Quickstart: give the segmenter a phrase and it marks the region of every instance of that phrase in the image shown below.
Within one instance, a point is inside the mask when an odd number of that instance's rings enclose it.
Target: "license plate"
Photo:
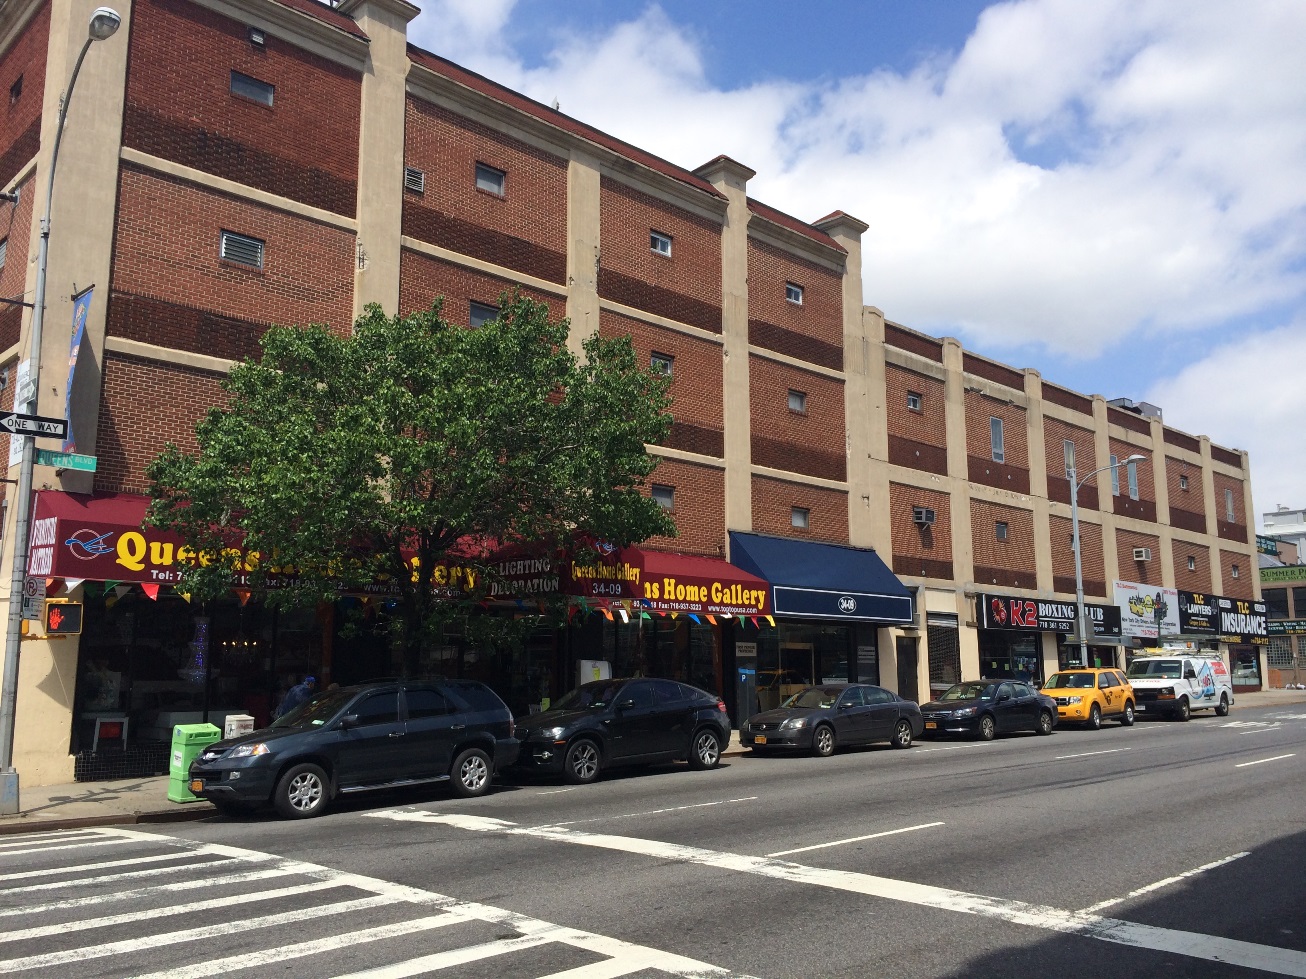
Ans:
[[[930,721],[925,723],[925,729],[937,729],[938,723]]]
[[[767,740],[766,736],[754,736],[754,744],[766,744]]]
[[[193,793],[199,793],[203,791],[204,783],[201,779],[194,779],[190,781],[189,790]]]

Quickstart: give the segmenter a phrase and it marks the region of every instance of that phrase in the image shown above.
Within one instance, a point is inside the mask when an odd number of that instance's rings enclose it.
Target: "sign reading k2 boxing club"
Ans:
[[[981,594],[977,597],[982,625],[986,629],[1075,633],[1076,606],[1074,602],[1022,598],[1002,595]],[[1121,634],[1120,610],[1115,606],[1085,604],[1085,613],[1092,626],[1094,637],[1119,638]]]

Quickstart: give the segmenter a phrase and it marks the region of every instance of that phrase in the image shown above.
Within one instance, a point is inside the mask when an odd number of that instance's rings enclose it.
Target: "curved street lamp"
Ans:
[[[12,763],[21,640],[23,590],[28,564],[29,530],[34,457],[33,438],[24,437],[16,504],[16,521],[3,680],[0,690],[0,814],[18,813],[18,774]],[[99,7],[92,14],[88,24],[88,35],[76,59],[66,91],[62,97],[51,154],[43,216],[41,220],[36,282],[30,333],[30,377],[33,391],[39,392],[41,351],[52,199],[56,166],[68,108],[83,60],[93,42],[107,39],[117,31],[121,23],[120,14],[108,7]],[[24,406],[15,404],[15,412]]]
[[[1135,454],[1110,465],[1097,469],[1078,479],[1073,465],[1066,471],[1070,485],[1072,520],[1072,545],[1075,561],[1076,593],[1076,612],[1078,639],[1080,650],[1080,666],[1088,667],[1087,635],[1082,570],[1081,547],[1077,498],[1079,489],[1098,473],[1119,468],[1137,462],[1147,460],[1145,455]]]

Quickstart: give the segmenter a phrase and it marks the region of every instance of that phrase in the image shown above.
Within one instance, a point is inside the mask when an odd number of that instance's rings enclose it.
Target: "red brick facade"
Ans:
[[[1159,536],[1122,529],[1116,531],[1116,541],[1119,573],[1122,579],[1146,584],[1159,586],[1163,585],[1162,562]],[[1144,548],[1150,551],[1150,558],[1144,561],[1135,559],[1134,552],[1138,548]]]
[[[652,548],[713,557],[722,556],[726,532],[721,500],[724,496],[724,473],[721,469],[663,458],[649,480],[650,485],[666,485],[674,488],[674,504],[671,514],[678,530],[675,538],[652,537],[644,545]]]
[[[1067,504],[1071,503],[1071,491],[1067,473],[1067,441],[1073,444],[1073,460],[1078,480],[1082,480],[1096,468],[1094,434],[1091,430],[1068,424],[1058,419],[1044,417],[1044,433],[1049,500]],[[1106,474],[1099,473],[1079,488],[1077,504],[1082,509],[1095,510],[1099,508],[1098,483]]]
[[[953,579],[955,570],[952,554],[952,528],[949,494],[891,482],[889,504],[893,545],[892,566],[896,574],[947,580]],[[915,523],[914,512],[916,506],[934,510],[934,523],[930,525]]]
[[[1210,561],[1210,549],[1206,545],[1176,537],[1172,544],[1175,584],[1177,589],[1209,595],[1213,591]],[[1188,568],[1191,559],[1193,568]]]
[[[0,187],[5,187],[37,153],[40,147],[40,131],[50,24],[50,5],[47,1],[37,11],[11,47],[0,58],[0,84],[9,95],[8,110],[0,124]]]
[[[1217,525],[1217,534],[1224,539],[1246,544],[1249,540],[1243,483],[1240,479],[1217,472],[1213,474]]]
[[[19,297],[25,292],[31,231],[35,181],[30,176],[18,186],[19,200],[16,205],[0,204],[0,240],[4,240],[6,257],[0,272],[0,297]],[[23,313],[23,307],[0,303],[0,350],[5,350],[19,342]]]
[[[1222,575],[1221,595],[1226,597],[1248,599],[1253,597],[1254,582],[1258,579],[1258,567],[1255,557],[1247,554],[1220,549]]]
[[[1037,587],[1035,568],[1034,524],[1032,511],[977,499],[971,499],[972,543],[974,562],[974,579],[977,585],[1029,589]],[[1005,539],[999,539],[999,524],[1005,525]]]
[[[1030,489],[1029,474],[1028,439],[1025,408],[969,390],[965,392],[967,430],[968,475],[972,481],[1018,493],[1028,493]],[[1001,418],[1003,431],[1003,461],[993,458],[992,418]]]
[[[753,355],[750,360],[751,449],[753,464],[839,481],[846,479],[845,421],[843,383],[830,377]],[[790,409],[790,392],[804,396],[805,410],[800,412]]]
[[[1119,515],[1132,517],[1154,523],[1157,518],[1155,498],[1155,472],[1150,451],[1132,444],[1111,438],[1109,442],[1110,454],[1118,461],[1122,461],[1132,455],[1141,455],[1146,457],[1133,465],[1137,486],[1138,498],[1134,499],[1130,493],[1129,466],[1121,466],[1116,472],[1115,479],[1118,485],[1118,491],[1113,500],[1114,512]],[[1103,480],[1103,491],[1110,490],[1112,483],[1112,473],[1106,472],[1098,477]]]
[[[885,401],[889,444],[889,461],[895,465],[942,475],[947,473],[946,391],[943,381],[889,363],[886,367]],[[911,407],[919,401],[919,408]]]
[[[843,325],[842,276],[816,263],[793,255],[750,237],[749,242],[749,343],[792,357],[835,369],[843,369]],[[789,301],[786,288],[790,283],[801,289],[801,302]]]
[[[845,544],[848,542],[848,502],[846,493],[795,482],[754,475],[752,482],[752,512],[753,530],[758,533]],[[793,508],[808,510],[808,528],[803,530],[793,526]]]
[[[1108,597],[1108,591],[1105,570],[1102,528],[1098,524],[1080,519],[1080,531],[1082,540],[1081,555],[1082,576],[1085,595],[1101,598]],[[1073,546],[1073,520],[1055,515],[1050,517],[1050,536],[1054,592],[1073,593],[1076,588]]]
[[[1171,456],[1165,456],[1167,478],[1170,522],[1173,527],[1204,535],[1207,530],[1201,467]]]

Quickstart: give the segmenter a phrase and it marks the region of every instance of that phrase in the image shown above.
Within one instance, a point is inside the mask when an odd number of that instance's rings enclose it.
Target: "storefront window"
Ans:
[[[1039,682],[1043,680],[1040,641],[1040,633],[992,630],[981,630],[979,634],[981,677],[987,679],[1010,679]]]
[[[616,616],[611,622],[603,615],[587,615],[583,621],[570,626],[571,660],[605,660],[610,663],[613,677],[647,676],[681,681],[719,696],[722,690],[722,672],[718,632],[712,625],[701,621],[697,623],[685,616],[656,616],[623,622]]]
[[[1258,648],[1251,646],[1230,646],[1230,656],[1232,668],[1232,683],[1235,688],[1259,688],[1261,684]]]

